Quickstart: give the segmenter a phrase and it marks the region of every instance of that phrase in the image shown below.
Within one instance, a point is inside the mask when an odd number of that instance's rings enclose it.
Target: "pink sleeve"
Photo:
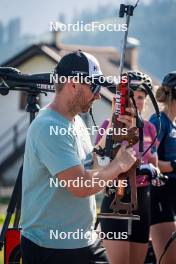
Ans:
[[[107,119],[105,120],[104,120],[100,127],[100,128],[104,128],[106,130],[109,124],[109,120]],[[96,138],[95,141],[95,145],[97,145],[102,137],[103,136],[99,134],[101,133],[97,132]]]

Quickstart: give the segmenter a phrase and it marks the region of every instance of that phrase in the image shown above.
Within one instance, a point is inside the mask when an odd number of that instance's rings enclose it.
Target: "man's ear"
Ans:
[[[67,89],[69,93],[74,94],[75,90],[74,92],[75,88],[75,83],[70,79],[68,83],[67,81]]]

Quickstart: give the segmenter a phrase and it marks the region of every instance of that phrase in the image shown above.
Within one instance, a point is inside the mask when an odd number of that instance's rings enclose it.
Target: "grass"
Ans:
[[[6,217],[5,214],[0,214],[0,225],[3,225],[5,218]],[[10,222],[10,225],[12,225],[14,220],[14,216],[13,214]],[[1,231],[1,227],[0,229]]]
[[[0,264],[3,264],[3,252],[1,250],[0,255]]]

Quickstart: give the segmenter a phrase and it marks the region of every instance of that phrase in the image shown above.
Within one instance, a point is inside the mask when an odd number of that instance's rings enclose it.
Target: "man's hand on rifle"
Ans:
[[[111,163],[113,162],[117,164],[120,168],[121,173],[123,173],[129,170],[136,161],[136,152],[131,147],[129,148],[122,144],[121,148],[120,148],[115,157]]]
[[[129,107],[125,109],[127,110],[125,111],[129,114],[123,115],[118,115],[120,116],[116,119],[119,121],[125,124],[127,128],[135,127],[134,126],[135,121],[134,118],[134,109]]]
[[[124,115],[119,115],[118,120],[118,121],[123,122],[126,126],[128,128],[134,127],[135,125],[135,121],[134,114],[135,116],[134,108],[130,107],[128,107],[126,109],[126,113],[128,114]],[[115,97],[113,97],[112,104],[112,117],[115,111]],[[109,119],[112,120],[112,119],[113,118]],[[111,127],[111,124],[110,125]]]

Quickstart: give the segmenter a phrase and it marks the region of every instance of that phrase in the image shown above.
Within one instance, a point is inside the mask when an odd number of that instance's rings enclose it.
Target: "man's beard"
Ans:
[[[78,107],[80,111],[78,112],[82,113],[86,113],[89,112],[90,109],[94,101],[94,99],[92,99],[88,102],[85,101],[87,101],[82,92],[80,92],[75,99],[74,105],[76,106],[74,107]]]
[[[85,113],[89,112],[90,109],[94,101],[93,97],[88,103],[87,100],[84,96],[84,95],[83,91],[79,91],[75,97],[71,102],[70,100],[70,111],[75,113],[77,114],[81,113]]]

